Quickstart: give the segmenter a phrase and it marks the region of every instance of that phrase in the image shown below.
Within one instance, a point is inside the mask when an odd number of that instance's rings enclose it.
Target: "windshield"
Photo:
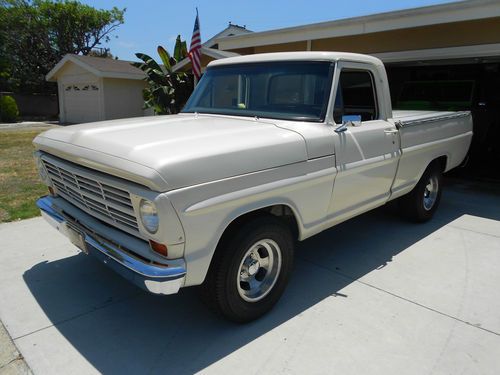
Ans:
[[[201,79],[182,112],[187,113],[207,113],[233,115],[320,122],[324,120],[328,102],[333,66],[332,62],[316,61],[301,61],[299,62],[274,62],[226,65],[209,68]]]

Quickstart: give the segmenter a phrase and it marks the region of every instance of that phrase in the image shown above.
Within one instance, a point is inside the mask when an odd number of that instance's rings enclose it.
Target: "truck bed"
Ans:
[[[465,111],[458,112],[448,111],[436,111],[414,110],[393,110],[393,117],[394,121],[399,122],[403,125],[410,125],[418,123],[438,121],[443,120],[469,116],[471,112]]]
[[[397,175],[392,190],[395,197],[408,193],[423,173],[430,161],[443,155],[443,171],[447,171],[459,165],[465,158],[472,136],[472,120],[470,112],[465,111],[461,112],[427,111],[397,110],[393,112],[393,121],[399,129],[401,145],[401,155]],[[415,174],[415,170],[420,171]]]

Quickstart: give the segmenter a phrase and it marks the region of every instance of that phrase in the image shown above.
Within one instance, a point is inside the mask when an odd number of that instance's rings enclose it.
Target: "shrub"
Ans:
[[[11,96],[5,95],[7,96],[0,96],[0,120],[3,122],[16,122],[19,115],[19,111],[15,99]]]

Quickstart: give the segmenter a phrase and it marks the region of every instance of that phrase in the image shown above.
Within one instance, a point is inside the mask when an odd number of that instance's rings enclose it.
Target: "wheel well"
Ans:
[[[293,238],[298,239],[299,231],[298,223],[294,213],[290,207],[286,205],[272,205],[248,212],[234,219],[225,230],[220,241],[220,242],[231,236],[231,234],[245,223],[258,217],[272,215],[281,219],[291,230]]]
[[[440,168],[443,173],[445,172],[447,164],[447,157],[448,156],[444,155],[433,160],[431,164],[436,163]]]

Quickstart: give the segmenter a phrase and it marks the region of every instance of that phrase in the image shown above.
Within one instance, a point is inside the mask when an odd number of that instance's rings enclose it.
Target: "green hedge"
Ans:
[[[9,123],[17,121],[19,115],[19,111],[15,99],[11,96],[5,95],[7,96],[0,96],[0,121]]]

